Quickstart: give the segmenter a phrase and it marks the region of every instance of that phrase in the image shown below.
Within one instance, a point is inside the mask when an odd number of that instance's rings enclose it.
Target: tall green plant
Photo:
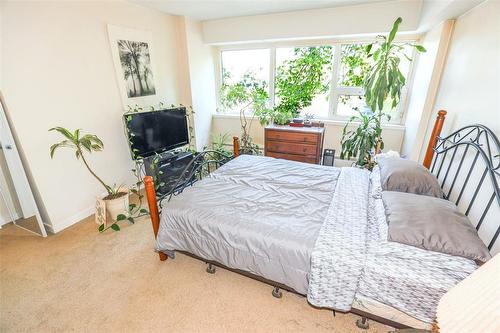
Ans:
[[[366,103],[372,111],[364,111],[358,110],[358,115],[354,116],[348,121],[343,130],[341,158],[357,157],[356,165],[371,168],[373,164],[372,156],[376,149],[384,149],[381,124],[383,116],[390,120],[390,115],[384,114],[384,108],[388,103],[391,110],[397,106],[401,97],[401,91],[406,83],[406,79],[399,69],[400,62],[403,57],[411,61],[413,60],[405,53],[406,46],[410,46],[420,52],[426,51],[423,46],[410,43],[395,43],[394,40],[402,20],[399,16],[394,23],[388,36],[377,36],[376,41],[367,45],[365,50],[368,58],[373,57],[373,65],[363,81],[364,95]],[[359,122],[358,127],[354,130],[349,129],[352,122]]]
[[[380,124],[380,119],[378,115],[370,111],[364,111],[357,110],[358,114],[352,117],[347,125],[343,129],[341,144],[342,148],[340,156],[341,159],[349,159],[352,157],[357,158],[356,165],[370,169],[373,167],[372,151],[377,144],[381,144],[380,149],[383,149],[383,142],[379,142],[382,130]],[[359,122],[358,126],[354,128],[347,126],[352,122]]]
[[[221,105],[226,109],[238,109],[240,119],[241,131],[241,148],[245,153],[254,154],[259,154],[259,147],[253,143],[250,136],[250,132],[253,121],[256,116],[268,112],[267,106],[269,99],[266,81],[258,80],[252,72],[248,72],[244,74],[241,80],[233,84],[226,83],[230,78],[230,73],[226,71],[224,74],[224,82],[221,88],[220,94],[221,100]],[[250,112],[250,117],[247,117],[247,112]]]
[[[374,63],[370,71],[364,80],[363,85],[367,105],[375,112],[381,113],[384,107],[386,100],[390,102],[391,109],[394,109],[400,101],[402,89],[407,82],[399,67],[401,59],[404,57],[410,61],[413,61],[406,53],[405,47],[408,46],[414,47],[418,52],[426,52],[425,48],[421,45],[409,43],[395,43],[394,40],[402,20],[399,16],[394,23],[392,28],[388,36],[377,35],[376,42],[366,45],[366,51],[369,57],[373,57]]]
[[[69,148],[74,150],[77,159],[81,159],[85,166],[92,176],[98,180],[101,185],[105,188],[109,196],[112,197],[118,195],[118,191],[108,185],[92,170],[85,157],[84,151],[89,153],[103,150],[103,142],[96,135],[90,134],[81,135],[81,130],[77,128],[74,132],[62,127],[55,127],[48,130],[51,131],[57,131],[66,139],[58,143],[54,144],[50,147],[50,157],[53,158],[57,149],[62,148]]]

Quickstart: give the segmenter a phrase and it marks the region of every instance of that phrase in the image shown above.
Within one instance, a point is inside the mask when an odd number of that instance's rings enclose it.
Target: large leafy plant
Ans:
[[[50,150],[50,157],[53,158],[56,151],[61,148],[66,148],[73,149],[77,159],[81,159],[87,169],[93,177],[97,179],[102,186],[106,189],[107,195],[104,199],[109,201],[129,194],[123,185],[113,186],[108,185],[93,171],[85,157],[85,153],[89,153],[103,151],[104,145],[101,139],[95,135],[91,134],[82,134],[80,128],[72,131],[62,127],[54,127],[48,131],[55,131],[61,134],[65,139],[55,144],[51,145]],[[116,218],[116,222],[107,227],[102,223],[98,228],[99,232],[103,232],[109,229],[116,231],[121,230],[117,222],[126,220],[132,224],[136,221],[133,219],[148,213],[148,211],[141,207],[142,197],[137,190],[132,188],[131,191],[139,196],[139,204],[129,204],[128,215],[120,214]]]
[[[357,158],[356,165],[370,169],[373,167],[372,150],[378,145],[384,145],[380,139],[382,130],[380,124],[381,119],[375,112],[357,110],[358,114],[352,117],[349,122],[357,122],[360,124],[355,128],[351,128],[346,125],[343,130],[343,135],[341,143],[342,148],[340,156],[341,159],[349,159],[352,157]],[[384,148],[381,146],[380,149]]]
[[[57,149],[62,148],[67,148],[75,150],[75,155],[77,159],[81,159],[85,166],[92,176],[98,180],[101,185],[105,188],[108,194],[107,198],[111,199],[116,197],[121,196],[120,187],[112,187],[106,184],[92,169],[86,160],[84,152],[90,153],[100,151],[102,151],[104,146],[102,140],[95,135],[91,134],[82,134],[80,128],[72,131],[62,127],[55,127],[48,130],[51,131],[56,131],[62,135],[65,139],[55,144],[50,147],[50,157],[53,158]]]
[[[401,17],[398,17],[393,26],[388,36],[378,35],[375,42],[367,45],[366,50],[368,57],[373,57],[374,63],[370,71],[364,80],[363,85],[367,105],[375,112],[382,112],[386,101],[390,102],[390,108],[392,109],[396,107],[400,101],[402,89],[406,83],[406,80],[400,69],[400,63],[403,57],[411,61],[413,60],[406,54],[406,46],[414,47],[419,52],[426,52],[425,48],[420,45],[408,43],[395,43],[394,40],[397,32],[402,21]]]
[[[285,61],[277,69],[275,84],[277,103],[272,111],[260,116],[261,120],[265,122],[271,118],[276,124],[287,124],[291,118],[295,117],[299,114],[301,109],[311,105],[313,98],[318,94],[328,91],[329,87],[329,76],[332,66],[332,46],[321,46],[319,47],[303,47],[294,49],[294,58]]]
[[[373,58],[373,64],[363,80],[364,95],[366,103],[371,110],[357,110],[359,114],[350,118],[343,130],[341,158],[357,157],[356,165],[371,168],[373,164],[373,153],[384,148],[381,124],[383,118],[391,119],[389,115],[384,113],[384,110],[396,108],[400,100],[402,90],[406,83],[406,80],[400,69],[400,60],[404,58],[413,61],[406,53],[409,49],[414,48],[419,52],[426,52],[425,48],[420,45],[409,43],[395,43],[394,40],[402,20],[399,16],[394,23],[388,36],[377,36],[376,41],[366,46],[366,58]],[[352,129],[352,122],[359,122],[358,128]]]
[[[221,105],[226,109],[237,109],[239,113],[241,129],[241,148],[244,153],[253,154],[258,154],[260,151],[258,145],[254,144],[250,136],[250,132],[253,121],[256,116],[268,112],[268,106],[269,96],[267,90],[267,85],[265,81],[259,80],[255,77],[254,73],[250,72],[245,73],[240,81],[232,84],[227,83],[230,78],[230,73],[226,71],[224,74],[224,82],[221,88],[220,97],[221,95]],[[247,112],[250,113],[249,118]]]

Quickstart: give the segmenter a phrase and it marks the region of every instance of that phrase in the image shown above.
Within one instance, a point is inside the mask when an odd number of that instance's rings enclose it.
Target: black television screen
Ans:
[[[148,112],[134,113],[125,115],[125,122],[128,129],[128,133],[131,144],[132,156],[146,157],[182,146],[189,143],[186,108],[182,107],[181,108],[169,109]]]

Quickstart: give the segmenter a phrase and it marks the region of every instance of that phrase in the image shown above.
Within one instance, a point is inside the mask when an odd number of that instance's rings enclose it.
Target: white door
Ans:
[[[7,117],[3,107],[3,98],[0,102],[0,144],[12,182],[17,201],[19,205],[22,216],[22,218],[27,219],[35,217],[37,222],[40,234],[44,237],[47,235],[36,204],[31,187],[15,143]]]

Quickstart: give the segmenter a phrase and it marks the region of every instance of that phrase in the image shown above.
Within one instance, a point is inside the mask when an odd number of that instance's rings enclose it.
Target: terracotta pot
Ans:
[[[116,221],[117,216],[121,214],[128,216],[129,206],[129,197],[128,192],[119,192],[125,194],[115,199],[104,199],[106,204],[106,210],[112,220]]]

